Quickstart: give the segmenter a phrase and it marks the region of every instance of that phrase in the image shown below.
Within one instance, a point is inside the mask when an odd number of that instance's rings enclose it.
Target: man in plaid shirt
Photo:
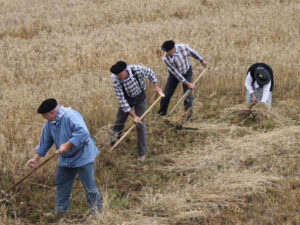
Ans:
[[[165,97],[161,100],[160,104],[160,108],[158,114],[162,115],[166,115],[169,103],[172,96],[179,82],[183,83],[183,90],[184,94],[188,89],[194,89],[194,85],[192,82],[192,68],[188,57],[191,56],[196,59],[198,59],[203,66],[206,67],[207,63],[195,50],[191,49],[188,45],[184,44],[175,44],[173,40],[165,41],[161,47],[162,50],[166,52],[163,57],[163,60],[167,68],[169,75],[164,91]],[[184,101],[184,106],[185,112],[192,108],[193,100],[191,92]],[[191,110],[188,117],[189,120],[191,116]]]
[[[113,80],[113,87],[119,102],[119,107],[114,124],[113,129],[113,134],[111,143],[112,147],[121,136],[125,123],[129,114],[133,119],[133,121],[137,124],[138,144],[138,160],[144,161],[145,157],[146,149],[146,133],[145,120],[140,118],[146,109],[146,96],[145,92],[146,86],[144,79],[148,78],[152,84],[153,83],[156,92],[160,93],[162,92],[161,88],[157,85],[157,79],[153,71],[147,67],[138,65],[128,65],[123,61],[119,61],[111,67],[111,77]],[[135,106],[135,112],[131,109]]]

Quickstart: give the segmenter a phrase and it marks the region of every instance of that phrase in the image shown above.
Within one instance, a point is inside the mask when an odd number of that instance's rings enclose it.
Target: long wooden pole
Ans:
[[[108,151],[109,152],[116,148],[123,139],[133,130],[136,125],[134,123],[123,135]],[[160,101],[161,98],[165,96],[164,95],[163,93],[160,93],[160,95],[152,104],[143,114],[140,118],[142,120],[155,105],[158,101]]]
[[[18,181],[5,191],[5,194],[12,190],[14,188],[26,179],[32,174],[48,162],[55,156],[59,154],[59,151],[55,151],[55,153],[54,153],[40,164],[36,167],[34,168],[27,174],[18,180]],[[87,142],[85,143],[78,149],[73,153],[73,156],[79,152],[79,151],[83,149]]]
[[[57,153],[53,153],[52,155],[45,160],[35,168],[30,171],[30,172],[20,179],[13,185],[6,190],[5,193],[6,194],[13,189],[22,182],[26,179],[32,174],[40,168],[57,155]]]
[[[184,95],[180,98],[176,104],[170,111],[168,114],[169,117],[175,110],[180,103],[189,95],[192,90],[190,89],[187,91],[186,91]],[[196,79],[193,83],[195,85],[204,74],[208,69],[209,68],[205,68],[202,72]]]

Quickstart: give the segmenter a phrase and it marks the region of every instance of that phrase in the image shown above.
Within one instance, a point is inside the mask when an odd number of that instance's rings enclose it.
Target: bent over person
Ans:
[[[272,100],[272,94],[274,82],[273,77],[273,72],[270,66],[264,63],[256,63],[252,65],[248,68],[247,75],[245,82],[245,85],[247,90],[246,97],[246,104],[258,102],[262,102],[266,103],[270,106],[271,106]]]
[[[206,68],[207,63],[195,50],[191,49],[188,45],[184,44],[177,44],[172,40],[168,40],[163,43],[161,47],[162,51],[166,51],[163,57],[163,61],[165,64],[169,73],[169,75],[164,90],[165,98],[161,99],[159,112],[157,113],[163,116],[166,115],[170,100],[174,93],[176,89],[179,82],[181,82],[183,86],[183,90],[184,94],[188,89],[194,89],[195,86],[192,82],[192,76],[193,74],[191,65],[188,57],[190,56],[200,61],[200,63]],[[192,92],[184,99],[184,106],[185,112],[192,109],[193,99]],[[187,119],[191,118],[191,110],[190,112]]]
[[[91,208],[93,213],[102,211],[102,205],[99,193],[94,180],[94,161],[96,156],[99,152],[94,142],[90,136],[88,129],[80,113],[70,108],[58,105],[56,99],[50,98],[42,102],[37,111],[47,120],[43,128],[39,144],[35,151],[35,155],[27,163],[27,165],[35,168],[37,165],[40,158],[46,155],[48,151],[54,143],[59,154],[58,164],[56,174],[56,206],[54,212],[54,214],[67,212],[68,205],[72,189],[73,184],[76,174],[78,174],[84,189],[86,198]]]
[[[110,70],[113,81],[113,87],[119,102],[119,106],[113,128],[113,133],[112,137],[111,146],[113,146],[121,136],[126,121],[129,114],[133,119],[134,123],[137,124],[138,148],[138,161],[144,161],[145,157],[146,149],[146,131],[145,120],[143,117],[142,121],[140,118],[146,110],[146,92],[145,94],[146,85],[144,79],[148,78],[152,84],[153,83],[156,92],[159,93],[163,92],[157,83],[157,79],[153,71],[147,67],[138,65],[128,65],[123,61],[119,61],[112,66]],[[135,111],[136,112],[132,111],[134,106]]]

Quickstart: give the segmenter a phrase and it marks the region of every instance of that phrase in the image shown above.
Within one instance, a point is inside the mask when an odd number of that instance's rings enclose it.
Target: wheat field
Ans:
[[[81,185],[76,181],[70,204],[69,214],[60,220],[46,218],[43,213],[51,211],[55,204],[55,177],[56,159],[50,162],[21,184],[1,207],[0,224],[157,224],[300,224],[300,176],[299,165],[300,127],[300,0],[229,0],[225,1],[211,0],[131,0],[49,0],[0,0],[0,96],[2,120],[0,130],[0,189],[5,190],[30,170],[24,166],[26,161],[33,155],[45,121],[35,110],[45,98],[55,97],[63,106],[70,106],[81,113],[101,153],[96,162],[96,182],[103,200],[104,212],[97,218],[90,216]],[[146,65],[154,71],[162,88],[168,76],[162,60],[161,44],[170,38],[179,43],[185,43],[198,52],[207,62],[210,69],[200,81],[194,91],[194,107],[195,121],[185,126],[192,126],[195,130],[177,129],[164,123],[155,115],[157,106],[147,118],[147,159],[144,165],[135,163],[136,135],[133,131],[114,153],[107,153],[110,131],[118,105],[112,86],[109,69],[117,60],[123,60],[130,64]],[[241,114],[246,111],[244,81],[248,67],[255,62],[265,62],[273,68],[275,84],[272,111],[255,109],[251,115],[261,115],[260,119],[241,122]],[[149,82],[146,101],[149,105],[157,98]],[[195,78],[203,69],[198,61],[191,58]],[[182,112],[181,108],[170,120],[181,124]],[[172,106],[182,93],[181,86],[172,99]]]

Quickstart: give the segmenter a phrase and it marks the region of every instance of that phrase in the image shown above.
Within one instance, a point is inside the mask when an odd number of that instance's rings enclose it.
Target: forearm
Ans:
[[[76,121],[75,117],[71,122],[70,120],[70,126],[72,130],[72,133],[70,138],[66,140],[65,141],[64,143],[60,143],[60,147],[58,148],[62,149],[62,147],[64,151],[67,151],[73,146],[75,149],[78,148],[84,144],[84,142],[90,138],[90,135],[87,129],[84,128],[84,122],[81,123]]]
[[[268,99],[270,91],[271,83],[270,81],[268,84],[263,87],[263,91],[262,98],[261,102],[265,102],[266,103]]]
[[[252,85],[245,85],[246,88],[249,94],[252,94],[250,95],[254,94],[254,91]]]
[[[250,94],[252,94],[254,91],[252,85],[253,80],[250,74],[250,72],[249,72],[246,78],[245,82],[245,86],[247,90],[249,93]]]
[[[191,52],[191,56],[196,59],[197,59],[202,63],[204,59],[203,58],[203,57],[199,55],[196,51],[192,50]]]
[[[33,157],[31,158],[37,161],[39,161],[41,157],[39,154],[35,153]]]
[[[131,117],[134,118],[136,115],[134,111],[132,110],[131,110],[128,112]]]
[[[164,62],[166,66],[168,71],[174,75],[177,80],[183,83],[184,83],[186,79],[183,77],[177,69],[176,67],[175,67],[170,63],[166,60]]]
[[[130,105],[129,104],[124,96],[124,94],[121,88],[116,88],[114,87],[115,92],[119,103],[119,105],[123,112],[128,113],[131,109]]]
[[[183,83],[190,89],[194,89],[195,87],[196,86],[192,83],[187,81],[187,80]]]
[[[142,124],[140,117],[136,115],[133,111],[132,109],[130,112],[129,110],[129,114],[133,119],[134,123],[138,125],[138,124]]]
[[[68,141],[63,144],[62,145],[64,146],[64,150],[67,151],[74,145],[70,142]]]
[[[200,57],[200,54],[193,49],[187,46],[187,49],[189,53],[193,58],[198,59],[202,64],[203,59],[201,55]]]
[[[35,153],[35,154],[32,158],[27,161],[26,166],[31,166],[29,167],[35,168],[37,166],[38,162],[39,161],[41,156],[39,154]]]
[[[186,80],[177,70],[173,72],[171,71],[174,76],[179,82],[184,83],[186,82]]]
[[[145,68],[145,72],[142,74],[145,74],[145,77],[148,78],[151,83],[156,83],[157,81],[157,79],[154,73],[150,68],[146,67]]]
[[[50,128],[49,127],[47,122],[44,126],[40,140],[40,141],[38,145],[35,150],[35,153],[42,157],[44,157],[47,153],[53,144],[53,140],[51,134]]]

